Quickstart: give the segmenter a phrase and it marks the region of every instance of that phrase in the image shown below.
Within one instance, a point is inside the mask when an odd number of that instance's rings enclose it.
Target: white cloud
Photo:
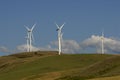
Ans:
[[[101,37],[99,36],[92,35],[91,37],[85,40],[81,43],[81,45],[83,48],[90,47],[95,47],[97,46],[95,45],[100,46],[101,41]]]
[[[78,43],[74,40],[66,40],[62,41],[62,52],[65,53],[79,53],[80,52],[80,48],[79,43]],[[44,47],[38,47],[32,46],[32,50],[35,51],[41,50],[42,51],[57,51],[58,49],[58,41],[54,41],[50,43],[51,44]],[[18,52],[22,52],[27,51],[27,46],[28,45],[25,44],[17,46],[17,50]]]
[[[74,40],[63,40],[62,43],[62,52],[65,53],[79,53],[80,51],[80,47],[79,43],[78,43]],[[57,48],[58,44],[58,41],[55,41],[51,43],[53,44],[51,45],[55,45]]]
[[[0,48],[0,52],[10,53],[11,52],[7,47],[1,46]]]
[[[62,43],[62,52],[65,53],[79,53],[83,51],[84,53],[84,50],[89,53],[89,48],[93,48],[91,49],[94,50],[95,54],[97,51],[97,53],[101,53],[101,36],[92,35],[90,38],[86,39],[83,41],[79,43],[77,41],[73,40],[63,40]],[[120,40],[116,40],[118,39],[104,37],[104,47],[105,47],[104,49],[106,53],[119,53],[120,51]],[[48,45],[44,47],[38,47],[32,46],[33,51],[39,51],[37,50],[46,51],[57,51],[58,49],[58,41],[54,41],[52,42]],[[23,45],[21,45],[17,47],[17,50],[22,51],[20,52],[25,51],[27,50],[27,45],[25,44]]]
[[[116,53],[120,53],[120,41],[118,40],[113,39],[109,38],[110,39],[105,39],[105,47],[109,50]]]
[[[93,52],[101,53],[101,36],[92,35],[90,38],[86,39],[83,41],[78,43],[77,41],[73,40],[63,40],[62,43],[62,52],[65,53],[79,53],[84,52],[85,49],[85,52],[89,52],[89,48],[93,48],[91,49],[96,51]],[[112,38],[108,38],[106,37],[104,38],[104,42],[105,52],[108,53],[119,53],[120,51],[120,40]],[[39,51],[37,50],[46,51],[57,51],[58,49],[58,41],[54,41],[52,42],[48,45],[44,47],[38,47],[32,46],[33,51]],[[27,51],[27,46],[28,45],[25,44],[17,46],[17,52],[22,52]],[[8,52],[9,50],[8,49],[4,47],[0,47],[0,51],[6,52],[6,51]]]
[[[52,48],[50,45],[48,45],[44,47],[38,47],[32,46],[32,51],[40,51],[38,50],[45,51],[53,51],[54,50],[55,51],[55,49]],[[27,46],[28,45],[25,44],[17,46],[17,51],[19,52],[23,52],[27,51]]]
[[[120,40],[112,39],[114,38],[109,38],[105,37],[104,40],[104,42],[105,52],[110,53],[108,52],[115,53],[119,53],[120,51]],[[84,48],[92,47],[93,48],[97,48],[97,51],[100,52],[101,52],[100,48],[101,50],[101,36],[97,36],[93,35],[91,37],[85,40],[81,43],[81,46]]]
[[[27,51],[27,46],[28,45],[25,44],[17,46],[17,51],[22,52]],[[32,46],[32,50],[35,51],[39,50],[39,48]]]

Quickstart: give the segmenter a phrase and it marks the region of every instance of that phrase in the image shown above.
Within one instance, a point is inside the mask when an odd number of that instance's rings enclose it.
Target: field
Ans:
[[[120,78],[120,76],[115,76],[111,77],[107,77],[101,78],[89,79],[92,80],[119,80]]]
[[[53,51],[37,51],[39,52],[23,53],[15,54],[7,56],[4,56],[0,57],[0,80],[87,80],[85,79],[92,80],[102,80],[109,77],[112,80],[112,78],[116,78],[117,79],[120,75],[120,56],[118,55],[114,55],[108,54],[104,55],[98,54],[62,54],[61,56],[57,55],[57,52]]]

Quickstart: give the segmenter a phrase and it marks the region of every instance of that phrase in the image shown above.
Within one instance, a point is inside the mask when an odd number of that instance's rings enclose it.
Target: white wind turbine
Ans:
[[[33,33],[33,29],[34,29],[36,24],[34,24],[31,29],[27,27],[26,26],[27,32],[27,52],[31,52],[32,50],[32,41],[34,40]]]
[[[58,46],[59,54],[60,56],[62,51],[62,47],[61,44],[62,46],[61,39],[63,34],[62,33],[62,29],[65,23],[61,26],[60,27],[55,23],[57,27],[57,30],[55,31],[58,31]]]
[[[102,43],[101,44],[102,54],[104,54],[104,33],[102,31],[101,41]]]

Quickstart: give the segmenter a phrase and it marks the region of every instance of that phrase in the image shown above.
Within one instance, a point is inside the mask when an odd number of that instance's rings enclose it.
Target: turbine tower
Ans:
[[[102,52],[103,55],[104,53],[104,33],[102,32],[101,42],[102,42],[101,46]]]
[[[61,33],[61,51],[62,53],[63,44],[62,46],[63,42],[63,33]]]
[[[57,30],[55,31],[58,31],[58,45],[59,55],[61,55],[62,50],[62,46],[61,39],[63,34],[62,33],[62,29],[65,24],[65,23],[61,26],[60,27],[55,23],[57,27]]]
[[[27,46],[27,52],[29,52],[29,34],[27,32],[27,37],[24,38],[26,38]]]
[[[33,33],[33,29],[34,29],[36,24],[34,24],[31,29],[27,27],[26,26],[27,32],[27,52],[31,52],[32,50],[32,41],[34,40]]]

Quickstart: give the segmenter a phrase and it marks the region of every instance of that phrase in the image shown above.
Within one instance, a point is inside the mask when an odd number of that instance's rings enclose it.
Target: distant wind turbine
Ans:
[[[64,27],[65,23],[61,26],[60,27],[55,23],[57,27],[57,30],[55,31],[58,31],[58,45],[59,55],[61,55],[62,50],[62,46],[60,45],[62,45],[61,41],[63,33],[62,35],[62,28]]]
[[[34,27],[35,29],[36,24],[34,24],[31,29],[27,27],[26,26],[27,32],[27,52],[31,52],[32,50],[32,41],[34,40],[33,31]]]
[[[104,33],[102,32],[101,40],[102,44],[101,43],[102,54],[104,54]]]

